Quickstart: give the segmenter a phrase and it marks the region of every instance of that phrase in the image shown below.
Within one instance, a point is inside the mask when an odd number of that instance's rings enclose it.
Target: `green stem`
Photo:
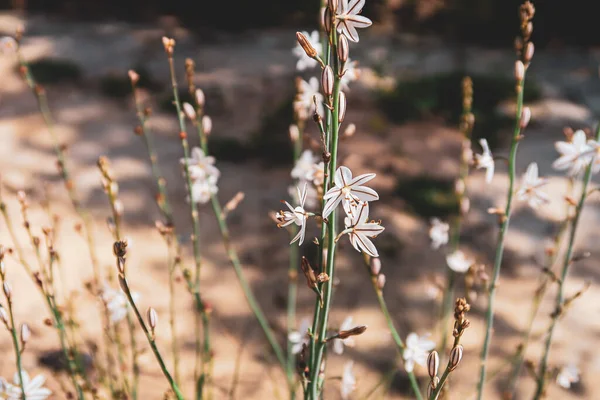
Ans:
[[[14,316],[12,304],[12,299],[7,296],[7,306],[11,325],[9,329],[10,330],[16,357],[16,362],[17,372],[19,376],[19,382],[21,389],[22,396],[21,399],[26,400],[26,395],[25,384],[23,379],[23,375],[21,354],[22,350],[19,345],[19,340],[17,330],[15,326]],[[1,277],[4,283],[4,276]]]
[[[574,245],[578,225],[586,198],[588,193],[587,189],[592,178],[592,171],[595,157],[588,166],[583,179],[583,186],[581,195],[575,210],[575,214],[570,227],[568,245],[563,261],[562,269],[559,282],[559,287],[555,303],[556,308],[552,316],[552,320],[549,328],[542,358],[540,364],[535,395],[534,400],[540,399],[544,393],[546,376],[547,372],[549,355],[553,336],[555,328],[562,313],[565,299],[564,290],[564,284],[568,274],[571,265]],[[600,122],[596,131],[595,139],[599,141],[600,135]]]
[[[131,292],[125,277],[119,275],[119,280],[124,293],[125,293],[129,303],[134,311],[139,323],[145,334],[149,344],[155,356],[164,375],[168,381],[174,393],[178,400],[184,400],[184,397],[177,384],[169,372],[163,359],[157,347],[153,334],[150,333],[132,297]]]
[[[502,220],[498,237],[492,278],[489,287],[489,302],[486,314],[486,331],[480,359],[481,365],[478,386],[478,400],[482,400],[484,384],[486,379],[486,366],[493,327],[494,307],[495,294],[503,258],[505,237],[509,227],[512,208],[512,199],[514,194],[516,157],[518,145],[521,133],[521,127],[520,123],[523,107],[523,97],[525,77],[517,83],[517,101],[516,118],[513,136],[511,146],[508,165],[509,185],[507,197],[507,203]]]

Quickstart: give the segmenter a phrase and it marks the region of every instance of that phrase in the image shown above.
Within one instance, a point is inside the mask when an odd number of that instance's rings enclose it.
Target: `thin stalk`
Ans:
[[[173,253],[173,247],[169,242],[168,249],[169,281],[169,322],[171,333],[171,350],[173,354],[173,362],[174,374],[176,382],[180,382],[179,367],[179,348],[176,325],[176,317],[177,311],[175,301],[176,290],[175,279],[175,272],[177,268],[177,258]]]
[[[548,331],[543,354],[541,359],[537,382],[536,392],[533,398],[535,400],[540,399],[544,393],[546,377],[548,365],[548,360],[554,331],[559,318],[562,314],[565,303],[564,284],[568,274],[572,262],[573,251],[578,224],[580,219],[584,204],[588,194],[588,187],[592,177],[592,172],[595,157],[588,166],[583,179],[583,186],[580,198],[575,210],[575,213],[570,227],[568,245],[566,253],[564,257],[559,283],[559,287],[555,303],[556,309],[552,315],[552,319]],[[596,131],[595,139],[599,141],[600,135],[600,122]]]
[[[500,226],[500,231],[498,236],[496,250],[493,273],[489,288],[489,301],[486,316],[486,331],[480,359],[481,361],[479,381],[477,386],[478,392],[478,400],[483,399],[483,390],[486,377],[487,360],[493,327],[494,307],[495,294],[503,258],[505,237],[509,227],[512,208],[512,201],[516,176],[516,155],[521,133],[521,118],[523,107],[523,97],[525,77],[517,82],[516,90],[517,102],[516,117],[514,131],[511,146],[508,165],[509,185],[506,205]]]
[[[438,383],[435,390],[433,390],[429,396],[428,400],[437,400],[445,385],[451,372],[453,371],[451,360],[448,360],[447,366]],[[456,336],[454,339],[453,345],[452,347],[454,348],[460,344],[460,336]]]
[[[125,293],[129,303],[134,311],[140,325],[145,334],[149,344],[158,362],[162,372],[169,383],[175,395],[178,400],[184,400],[184,396],[178,386],[169,372],[157,346],[153,334],[151,334],[146,326],[145,322],[138,309],[132,297],[131,292],[126,279],[124,276],[119,276],[119,281],[124,293]]]
[[[24,383],[23,376],[22,363],[21,354],[23,350],[20,348],[18,335],[15,323],[11,297],[7,296],[6,295],[8,313],[9,313],[10,322],[11,326],[6,325],[7,329],[11,332],[11,335],[15,352],[17,372],[19,376],[19,382],[21,389],[22,399],[26,400],[25,381]],[[3,275],[2,278],[3,283],[5,282],[5,278]]]

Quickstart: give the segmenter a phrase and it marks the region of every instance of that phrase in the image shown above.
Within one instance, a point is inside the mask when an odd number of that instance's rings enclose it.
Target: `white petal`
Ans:
[[[352,235],[356,237],[356,241],[363,252],[373,257],[379,257],[379,255],[375,246],[370,239],[366,238],[368,237],[359,233],[355,233],[357,234]]]
[[[356,196],[359,200],[367,202],[371,201],[375,201],[379,199],[379,197],[378,193],[374,190],[368,187],[364,186],[354,186],[351,191],[352,194]]]
[[[339,355],[343,354],[344,349],[344,345],[342,340],[340,339],[334,339],[333,344],[333,349],[334,353]]]
[[[360,15],[350,15],[345,19],[351,22],[348,22],[354,26],[354,27],[359,28],[366,28],[372,25],[372,21],[368,18]]]
[[[363,174],[358,176],[353,179],[351,179],[351,181],[348,186],[359,186],[375,178],[376,177],[376,173],[366,173],[368,174]]]
[[[323,210],[322,216],[323,218],[327,218],[333,211],[337,206],[343,198],[341,191],[340,190],[337,196],[338,197],[333,197],[327,200],[327,201]]]
[[[348,168],[344,166],[340,166],[337,170],[335,174],[334,181],[336,185],[337,186],[342,187],[349,186],[351,181],[352,181],[352,174],[349,168]]]
[[[362,224],[355,227],[354,230],[360,234],[369,237],[373,237],[378,235],[386,229],[382,226],[376,223],[368,223],[366,224]]]

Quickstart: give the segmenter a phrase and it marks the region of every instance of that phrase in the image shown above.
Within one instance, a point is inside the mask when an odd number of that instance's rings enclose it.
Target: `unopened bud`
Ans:
[[[370,271],[373,276],[375,276],[379,275],[382,266],[381,263],[380,259],[377,257],[371,257],[370,262]]]
[[[128,75],[133,85],[136,85],[138,82],[140,77],[139,76],[134,70],[129,70],[128,73]]]
[[[451,350],[449,364],[449,370],[451,371],[455,370],[461,361],[463,356],[463,346],[461,345],[457,345]]]
[[[338,4],[338,0],[328,0],[328,7],[334,14],[337,10]]]
[[[463,197],[460,204],[460,208],[461,212],[463,215],[468,213],[470,209],[470,201],[468,197]]]
[[[437,376],[439,368],[440,360],[439,356],[437,351],[433,350],[429,355],[427,361],[428,373],[430,377],[432,379]]]
[[[212,120],[209,116],[205,115],[204,115],[202,119],[202,127],[204,135],[208,136],[209,135],[211,134],[212,130]]]
[[[532,58],[534,54],[535,48],[534,44],[532,42],[528,42],[525,50],[524,57],[524,61],[527,63],[531,62]]]
[[[340,91],[339,95],[338,106],[338,123],[342,123],[344,119],[346,111],[347,106],[346,97],[344,93]]]
[[[347,339],[348,337],[360,335],[366,331],[367,327],[366,325],[361,325],[363,326],[358,326],[353,328],[349,330],[345,330],[339,331],[339,332],[336,336],[336,338],[341,339]]]
[[[323,91],[326,96],[330,96],[333,94],[334,80],[334,76],[332,68],[328,65],[323,69],[321,80],[322,86]]]
[[[186,116],[190,121],[195,122],[197,117],[196,112],[193,106],[190,104],[186,102],[187,103],[183,103],[183,109]]]
[[[520,122],[520,126],[522,130],[523,129],[527,127],[530,121],[531,117],[531,109],[528,107],[524,107],[522,111]]]
[[[318,54],[316,50],[312,45],[308,39],[304,34],[300,32],[296,32],[296,37],[299,44],[302,48],[308,57],[313,58],[315,58]]]
[[[9,302],[11,300],[12,296],[12,289],[9,283],[5,281],[3,284],[3,290],[5,295]]]
[[[197,89],[195,92],[195,99],[197,104],[199,108],[203,108],[205,104],[205,96],[204,92],[200,89]]]
[[[8,324],[9,317],[7,312],[5,308],[1,305],[0,306],[0,319],[4,324]]]
[[[306,278],[308,287],[313,290],[317,285],[317,279],[315,275],[315,273],[306,257],[302,257],[301,262],[301,268]]]
[[[386,276],[383,274],[379,274],[377,278],[377,286],[379,290],[382,290],[384,288],[386,281]]]
[[[162,42],[166,53],[168,54],[166,55],[172,56],[174,51],[175,41],[174,39],[162,36]]]
[[[289,131],[290,139],[292,142],[293,143],[297,142],[299,139],[300,134],[298,126],[296,124],[292,124],[291,126],[290,124]]]
[[[344,63],[348,60],[349,54],[349,44],[348,40],[345,35],[339,35],[337,51],[339,60],[343,63]]]
[[[351,137],[355,134],[356,130],[356,125],[352,123],[345,128],[344,135],[346,137]]]
[[[515,77],[518,82],[522,82],[524,78],[525,72],[525,70],[523,62],[519,60],[518,59],[515,63],[515,72],[514,70]]]
[[[155,329],[157,325],[158,320],[158,316],[156,311],[154,308],[150,307],[147,311],[147,317],[148,323],[152,332],[154,332]]]
[[[24,348],[25,345],[28,341],[31,336],[31,332],[30,329],[27,324],[23,323],[21,326],[20,333],[20,338],[21,344]]]
[[[321,13],[322,18],[322,21],[321,21],[323,28],[328,35],[331,31],[332,27],[332,13],[330,7],[325,7],[327,8],[324,8],[322,14]]]
[[[225,204],[223,210],[225,214],[225,215],[235,210],[242,201],[244,200],[245,196],[244,192],[239,191],[231,200]]]
[[[122,202],[120,199],[116,199],[114,202],[114,210],[116,215],[120,217],[121,216],[123,215],[124,211],[124,207]]]

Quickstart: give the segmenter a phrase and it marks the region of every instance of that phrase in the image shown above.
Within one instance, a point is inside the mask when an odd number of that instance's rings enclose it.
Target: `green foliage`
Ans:
[[[83,74],[81,68],[74,62],[66,59],[52,58],[41,58],[29,63],[29,70],[39,84],[46,85],[64,83],[71,83],[79,81]]]
[[[391,121],[398,123],[436,116],[441,117],[450,125],[457,127],[462,110],[462,89],[461,84],[464,74],[457,72],[451,72],[437,75],[424,77],[416,80],[398,82],[396,86],[392,91],[379,93],[379,107]],[[475,116],[475,125],[473,133],[473,140],[485,137],[492,148],[497,147],[503,143],[504,138],[498,136],[502,129],[512,125],[512,119],[498,114],[497,107],[501,102],[514,98],[514,92],[515,84],[514,79],[502,76],[492,75],[480,75],[476,74],[471,76],[474,88],[473,112]],[[541,90],[533,80],[527,79],[525,87],[525,102],[535,101],[541,97]]]
[[[102,94],[108,97],[119,99],[123,99],[132,94],[132,88],[130,80],[127,73],[110,73],[100,78],[99,87]],[[157,82],[154,79],[146,68],[139,66],[140,67],[133,68],[139,76],[138,87],[147,89],[153,91],[161,90],[161,85]]]
[[[402,198],[413,212],[423,217],[440,217],[442,218],[458,214],[459,209],[459,203],[457,195],[455,194],[454,183],[449,180],[438,179],[428,176],[419,176],[414,178],[402,179],[399,180],[395,193]]]

